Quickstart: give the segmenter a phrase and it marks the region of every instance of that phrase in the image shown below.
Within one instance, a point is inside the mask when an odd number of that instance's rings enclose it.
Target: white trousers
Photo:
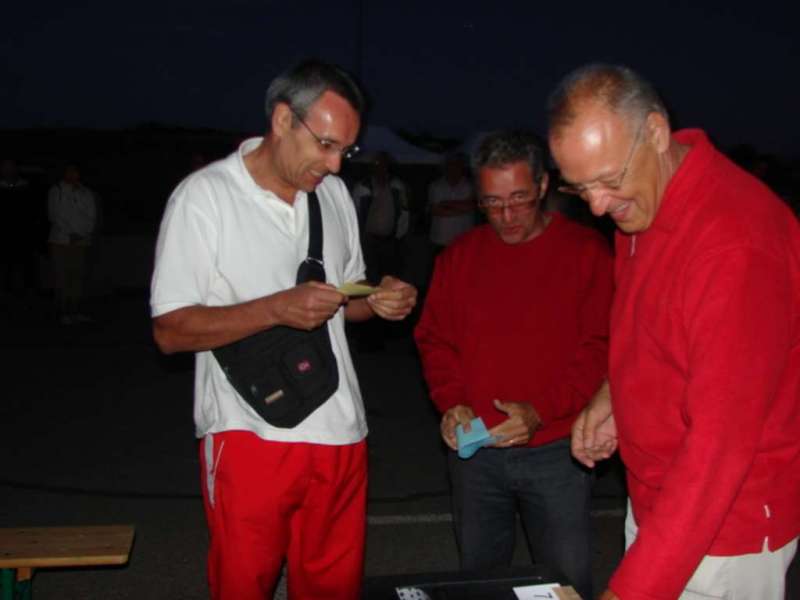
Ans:
[[[736,600],[784,600],[785,578],[786,572],[797,550],[798,537],[780,548],[772,552],[767,549],[766,539],[762,552],[735,556],[705,556],[690,579],[678,600],[706,600],[713,599]],[[635,539],[638,531],[629,500],[625,525],[626,551]]]

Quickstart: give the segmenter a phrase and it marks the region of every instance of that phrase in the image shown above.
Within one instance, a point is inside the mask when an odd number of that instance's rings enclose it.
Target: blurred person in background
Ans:
[[[48,217],[51,225],[48,239],[50,250],[56,306],[61,324],[67,325],[91,321],[90,317],[83,312],[84,288],[86,282],[87,256],[97,222],[97,205],[94,192],[82,184],[80,170],[76,164],[68,164],[63,171],[61,180],[50,189],[48,196]]]

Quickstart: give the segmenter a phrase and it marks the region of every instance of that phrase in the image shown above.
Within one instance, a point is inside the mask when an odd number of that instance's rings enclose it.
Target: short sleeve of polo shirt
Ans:
[[[216,260],[217,231],[215,225],[213,203],[209,189],[200,176],[190,176],[175,191],[169,200],[162,221],[155,250],[155,264],[151,287],[151,315],[155,317],[181,308],[205,303],[211,286]]]
[[[346,227],[348,250],[347,254],[348,258],[344,266],[344,272],[343,283],[347,281],[360,281],[366,279],[366,267],[359,237],[359,226],[355,206],[344,183],[340,180],[329,177],[324,182],[339,185],[333,192],[340,205],[340,213]]]

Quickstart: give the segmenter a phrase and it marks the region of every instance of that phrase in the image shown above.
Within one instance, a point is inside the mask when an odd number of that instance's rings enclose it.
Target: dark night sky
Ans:
[[[585,62],[600,60],[629,64],[654,82],[664,95],[680,126],[702,126],[724,146],[750,141],[760,149],[800,157],[800,138],[795,117],[800,101],[796,37],[798,21],[791,2],[715,3],[714,9],[698,1],[618,3],[606,2],[476,2],[428,1],[382,2],[364,0],[362,80],[373,101],[369,122],[442,135],[467,136],[472,132],[505,126],[527,126],[542,131],[545,96],[561,74]],[[113,2],[88,0],[69,3],[21,3],[3,18],[0,106],[0,127],[58,126],[123,127],[147,121],[258,132],[263,128],[263,92],[269,80],[292,61],[313,54],[358,71],[358,1],[280,3],[266,0]]]

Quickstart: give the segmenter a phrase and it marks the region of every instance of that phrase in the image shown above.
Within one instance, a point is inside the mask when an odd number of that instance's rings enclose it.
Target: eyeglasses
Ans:
[[[537,200],[533,192],[526,192],[512,195],[509,199],[504,201],[496,197],[483,197],[478,200],[478,205],[483,211],[494,213],[499,213],[504,210],[507,209],[515,213],[521,213],[533,207]]]
[[[340,143],[321,137],[315,133],[300,115],[289,105],[290,110],[295,117],[305,128],[316,141],[324,153],[329,154],[338,154],[343,158],[349,160],[359,153],[360,149],[358,145],[352,145],[344,148]]]
[[[627,174],[636,149],[640,141],[644,127],[645,121],[642,121],[639,126],[633,143],[619,175],[610,180],[603,180],[585,184],[572,184],[564,182],[556,188],[561,192],[573,195],[581,195],[594,189],[604,189],[613,191],[617,191],[622,187],[625,177]]]

